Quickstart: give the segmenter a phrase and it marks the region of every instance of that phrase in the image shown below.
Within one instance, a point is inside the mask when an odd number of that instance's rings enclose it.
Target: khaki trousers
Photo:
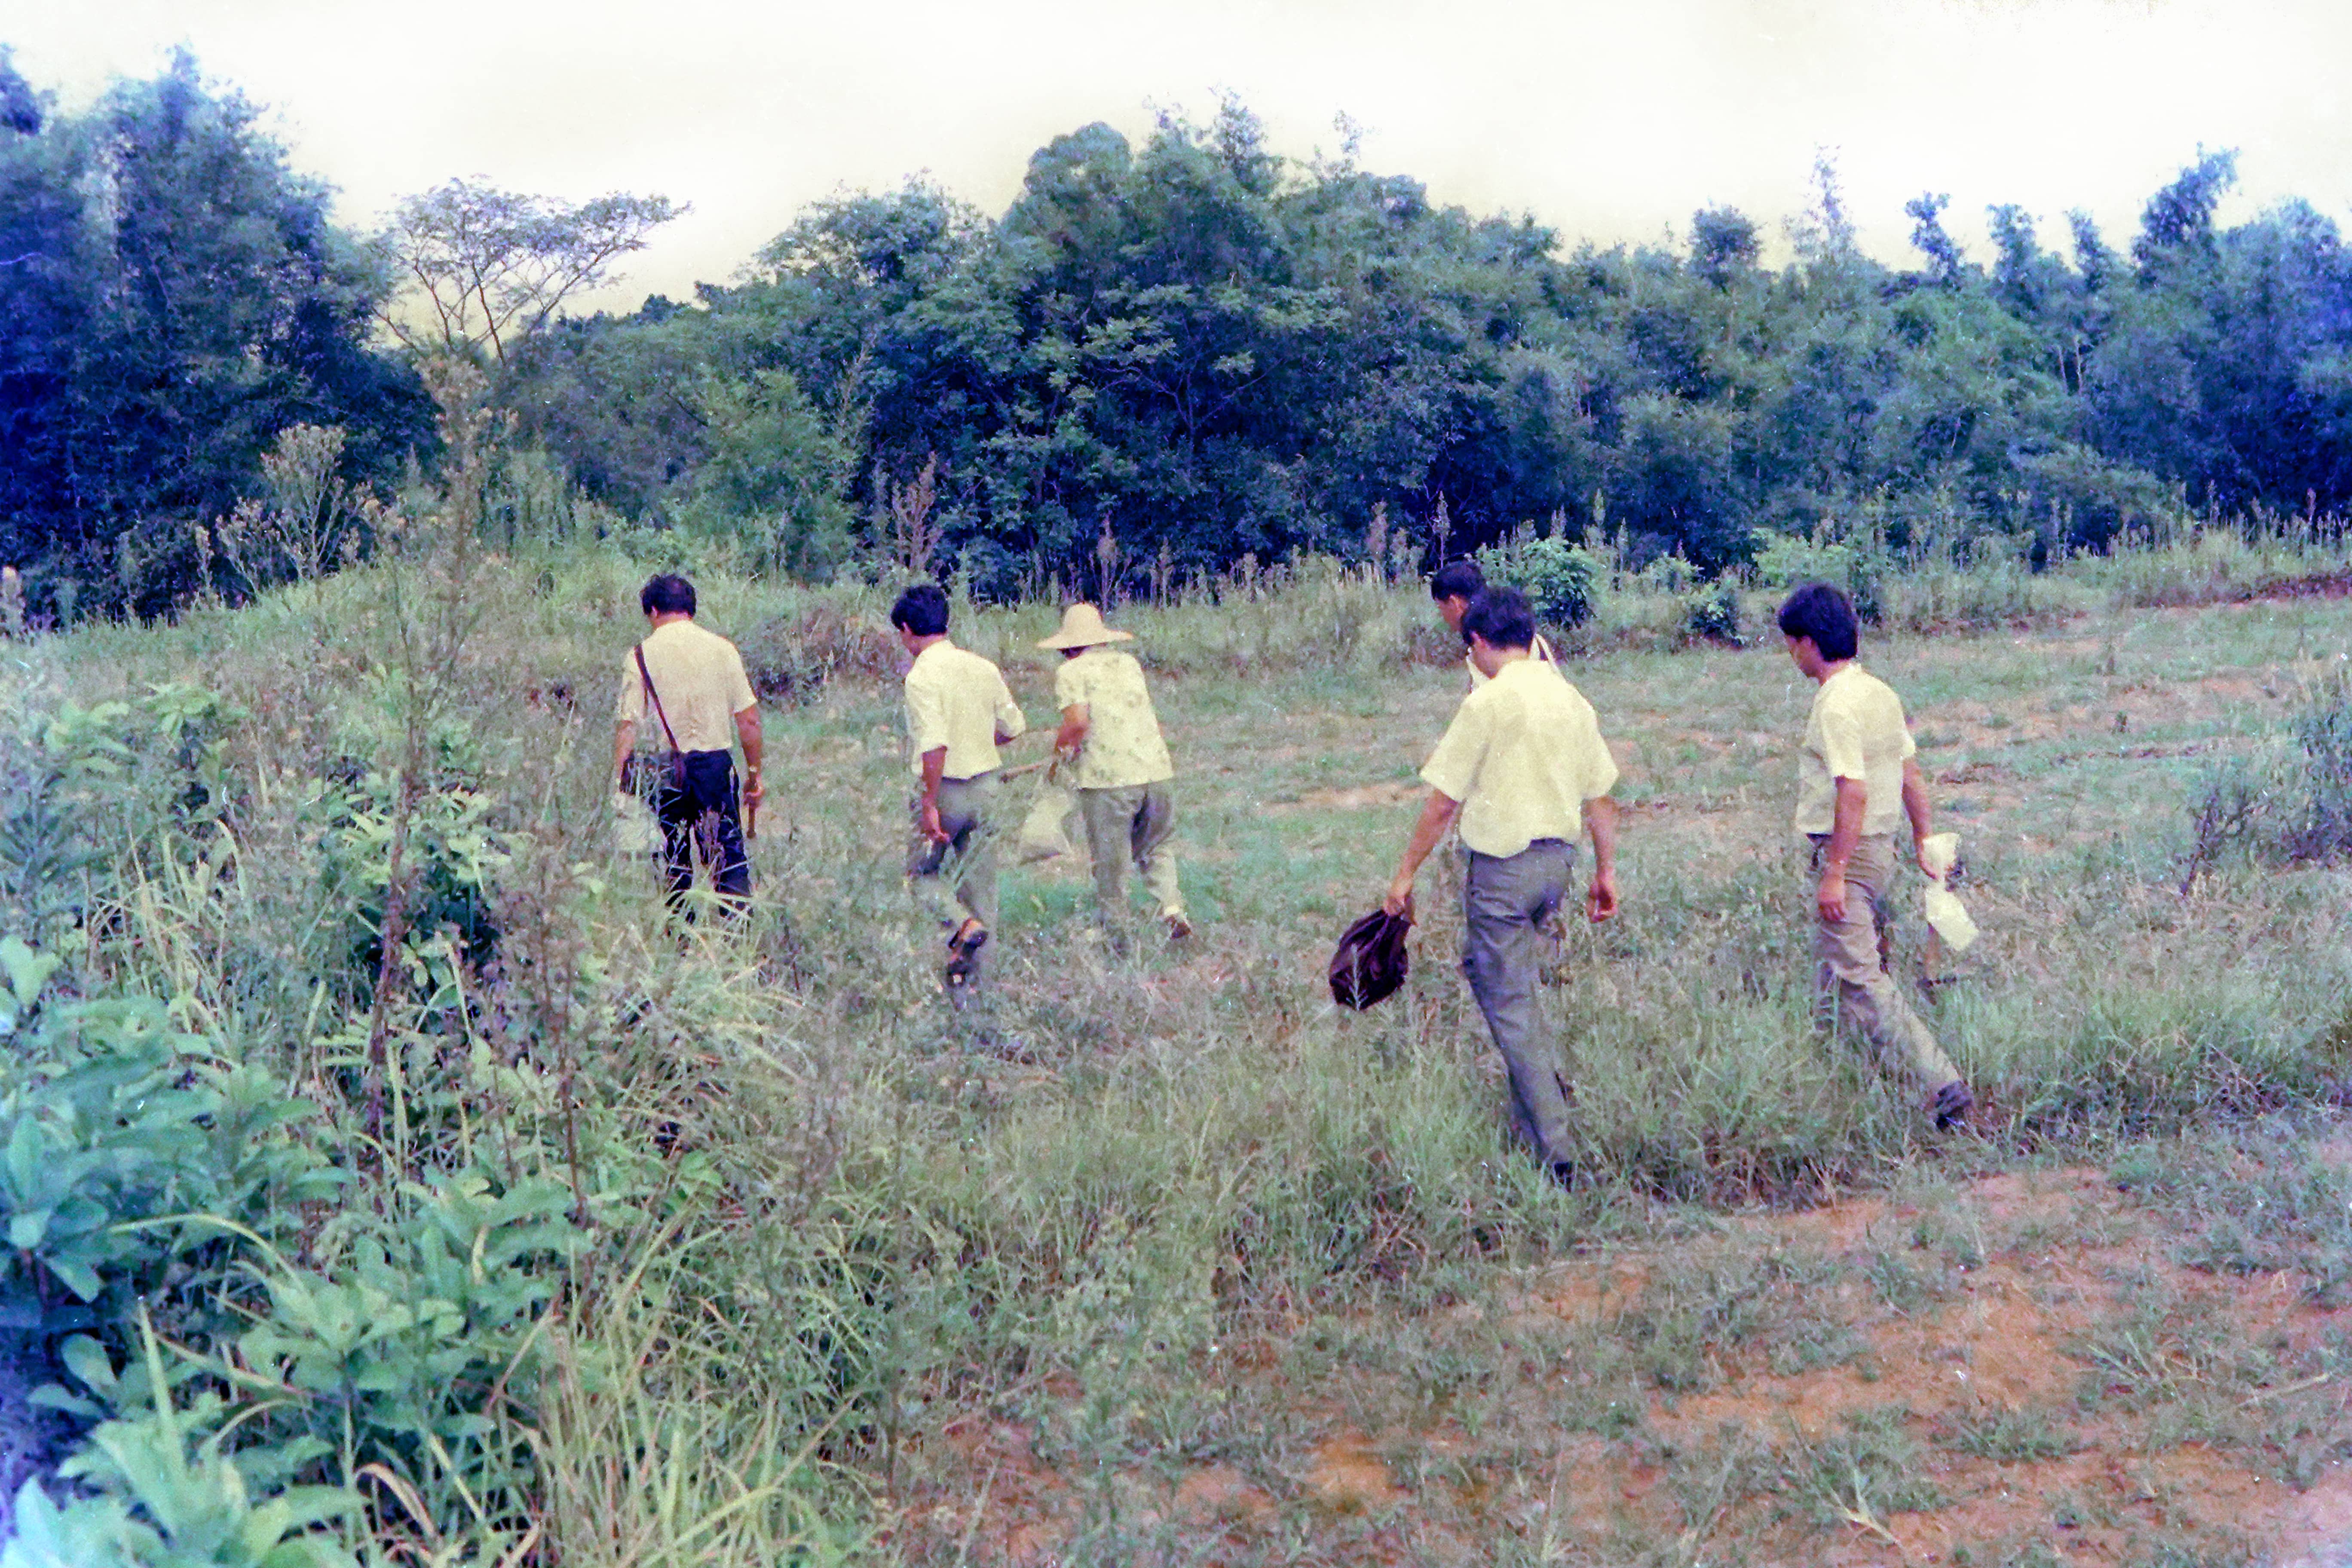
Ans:
[[[1896,865],[1893,837],[1883,834],[1860,837],[1845,872],[1846,898],[1844,919],[1834,923],[1822,919],[1811,894],[1818,885],[1826,836],[1814,837],[1809,899],[1812,910],[1815,1012],[1823,1027],[1833,1027],[1839,1014],[1850,1018],[1883,1059],[1905,1064],[1930,1091],[1961,1077],[1885,970],[1882,930],[1888,919],[1886,896]]]
[[[1176,857],[1168,843],[1173,826],[1173,802],[1169,784],[1163,782],[1134,786],[1081,788],[1075,791],[1087,837],[1097,902],[1097,919],[1108,924],[1125,914],[1124,876],[1130,858],[1163,917],[1183,914]]]
[[[945,844],[934,843],[922,834],[919,821],[913,828],[906,869],[918,901],[950,931],[961,926],[965,916],[976,919],[993,932],[996,924],[997,897],[996,822],[992,819],[999,781],[993,771],[964,780],[942,779],[938,791],[939,817],[950,838]]]
[[[1568,891],[1576,846],[1554,839],[1538,841],[1517,855],[1503,858],[1467,850],[1464,890],[1464,973],[1507,1067],[1513,1123],[1540,1159],[1549,1165],[1570,1160],[1570,1085],[1558,1039],[1542,1031],[1538,985],[1543,959],[1550,945],[1540,928],[1558,910]]]

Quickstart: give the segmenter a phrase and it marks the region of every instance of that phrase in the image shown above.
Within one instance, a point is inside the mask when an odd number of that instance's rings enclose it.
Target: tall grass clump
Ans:
[[[2339,661],[2309,682],[2284,732],[2252,756],[2233,756],[2214,766],[2189,805],[2190,841],[2182,887],[2186,892],[2203,870],[2231,858],[2274,864],[2335,864],[2352,853],[2352,676]]]

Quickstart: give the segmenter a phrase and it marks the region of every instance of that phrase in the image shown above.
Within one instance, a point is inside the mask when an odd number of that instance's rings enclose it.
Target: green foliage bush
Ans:
[[[456,982],[447,956],[452,951],[480,965],[495,956],[499,928],[492,904],[495,878],[509,855],[498,822],[498,803],[478,790],[452,782],[419,795],[404,832],[395,828],[394,799],[398,780],[373,771],[353,786],[324,789],[314,809],[334,826],[326,864],[328,898],[347,915],[347,946],[352,984],[373,985],[383,956],[383,932],[396,836],[406,889],[402,962],[426,994],[446,995]]]
[[[1738,645],[1741,632],[1741,610],[1737,584],[1727,576],[1686,590],[1683,597],[1685,635],[1695,640],[1708,640]]]
[[[691,500],[677,513],[678,527],[740,544],[755,564],[803,578],[824,578],[848,553],[850,514],[842,494],[852,474],[853,454],[821,418],[789,371],[771,370],[739,383],[706,376],[695,395],[706,431],[707,452],[695,475]]]
[[[1519,589],[1528,595],[1540,621],[1566,630],[1580,626],[1591,618],[1601,566],[1591,552],[1559,537],[1521,537],[1477,551],[1475,557],[1488,582]]]

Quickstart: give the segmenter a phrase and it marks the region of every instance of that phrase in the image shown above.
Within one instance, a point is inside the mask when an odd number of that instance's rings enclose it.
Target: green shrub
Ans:
[[[1741,614],[1737,584],[1727,576],[1694,587],[1682,595],[1684,634],[1691,640],[1711,640],[1735,645],[1740,641]]]
[[[442,994],[455,982],[445,955],[453,949],[478,967],[492,958],[499,937],[492,900],[493,878],[509,858],[504,837],[495,824],[497,804],[488,795],[460,786],[422,792],[397,849],[401,874],[406,886],[404,961],[427,994]],[[372,772],[352,788],[330,791],[320,806],[336,826],[327,863],[331,893],[349,911],[348,952],[352,975],[360,985],[373,984],[383,953],[382,937],[394,864],[396,779]]]
[[[1851,541],[1833,541],[1822,534],[1807,538],[1758,530],[1754,571],[1758,584],[1772,589],[1788,589],[1808,582],[1824,582],[1843,589],[1850,595],[1862,620],[1875,626],[1884,620],[1887,582],[1897,567],[1880,547]]]
[[[217,1396],[204,1393],[185,1410],[175,1402],[155,1334],[146,1330],[140,1345],[149,1406],[100,1424],[86,1447],[60,1468],[60,1477],[89,1489],[60,1506],[34,1479],[26,1482],[14,1498],[13,1535],[0,1553],[0,1568],[349,1568],[354,1559],[338,1542],[316,1527],[361,1512],[359,1495],[342,1485],[286,1485],[283,1476],[316,1455],[316,1446],[246,1443],[232,1452],[225,1407]]]
[[[1759,584],[1777,589],[1791,588],[1806,582],[1825,582],[1852,590],[1859,552],[1848,543],[1798,537],[1759,530],[1755,535],[1756,548],[1752,569]]]
[[[1545,538],[1521,538],[1477,551],[1476,559],[1488,582],[1518,589],[1527,595],[1539,620],[1560,628],[1573,628],[1585,623],[1592,614],[1596,578],[1601,563],[1586,550],[1556,536]]]

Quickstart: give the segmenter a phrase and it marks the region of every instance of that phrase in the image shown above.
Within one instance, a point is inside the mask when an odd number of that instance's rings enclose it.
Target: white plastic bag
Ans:
[[[1947,879],[1958,856],[1958,835],[1949,833],[1932,835],[1919,845],[1924,867],[1933,873],[1923,893],[1923,912],[1927,923],[1941,941],[1947,952],[1955,954],[1966,950],[1978,938],[1978,928],[1961,902],[1950,889]]]
[[[631,793],[616,792],[612,795],[612,843],[614,853],[625,856],[650,856],[659,847],[659,831],[651,810],[642,799]]]
[[[1037,863],[1076,852],[1067,832],[1066,823],[1076,804],[1074,793],[1049,777],[1022,822],[1017,837],[1017,860],[1023,864]]]

